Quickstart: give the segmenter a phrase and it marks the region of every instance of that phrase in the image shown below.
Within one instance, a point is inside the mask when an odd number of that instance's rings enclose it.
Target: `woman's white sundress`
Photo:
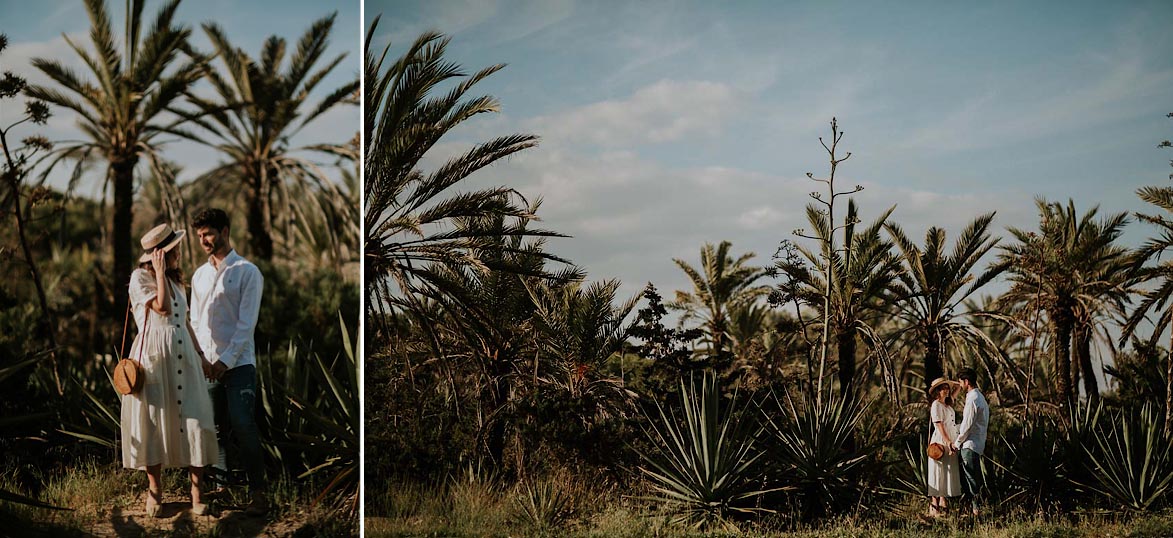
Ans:
[[[188,305],[183,287],[171,281],[171,314],[163,315],[144,307],[157,293],[156,278],[148,271],[139,267],[131,276],[129,292],[134,317],[139,331],[128,357],[140,359],[145,373],[145,380],[141,392],[121,396],[121,440],[124,467],[141,470],[150,465],[160,465],[164,468],[212,465],[217,461],[218,450],[213,407],[193,338],[188,329]],[[148,314],[150,318],[150,324],[143,330]]]
[[[927,495],[933,497],[953,497],[961,495],[959,455],[955,453],[943,456],[940,460],[927,459],[928,465],[926,478],[927,484]],[[950,439],[955,440],[959,434],[954,409],[938,401],[933,401],[930,408],[930,424],[931,432],[930,441],[947,446],[948,444],[936,426],[937,421],[943,423]]]

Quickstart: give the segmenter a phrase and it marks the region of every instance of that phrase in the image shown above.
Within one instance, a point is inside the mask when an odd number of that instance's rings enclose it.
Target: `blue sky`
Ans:
[[[666,293],[687,285],[672,257],[697,265],[702,243],[732,240],[735,252],[753,251],[762,265],[804,220],[807,193],[819,187],[805,178],[806,171],[823,177],[829,167],[817,137],[827,137],[833,115],[846,133],[840,147],[854,154],[838,172],[843,187],[866,186],[856,197],[866,222],[895,203],[894,220],[919,239],[930,225],[944,227],[953,238],[976,215],[995,210],[998,236],[1009,226],[1033,228],[1036,224],[1035,195],[1062,201],[1072,197],[1081,212],[1098,203],[1102,214],[1146,209],[1134,194],[1138,186],[1167,183],[1173,151],[1156,149],[1173,132],[1173,32],[1173,3],[1165,2],[903,2],[895,6],[872,2],[651,2],[504,1],[366,2],[365,19],[383,14],[373,42],[397,55],[423,30],[434,29],[452,36],[448,57],[471,70],[502,62],[509,66],[477,87],[501,100],[502,113],[470,122],[432,152],[431,164],[492,136],[524,131],[542,136],[542,145],[481,172],[469,186],[511,185],[530,197],[543,197],[542,225],[575,237],[552,242],[552,250],[586,267],[592,279],[621,278],[625,294],[635,294],[650,280]],[[1138,245],[1149,230],[1133,223],[1125,240]]]
[[[347,81],[359,76],[361,56],[360,0],[327,2],[308,0],[277,1],[184,0],[178,8],[177,21],[193,28],[193,42],[200,50],[211,51],[211,46],[200,26],[203,22],[215,22],[224,29],[230,40],[254,57],[258,56],[262,44],[271,34],[285,37],[289,52],[312,22],[337,10],[337,14],[326,59],[345,52],[347,56],[320,85],[311,99],[313,103]],[[13,71],[34,83],[54,84],[31,66],[30,59],[37,57],[54,58],[82,72],[86,67],[63,39],[61,34],[68,34],[75,43],[91,49],[88,17],[82,0],[54,0],[35,2],[0,2],[0,31],[9,37],[10,47],[0,55],[0,70]],[[345,106],[327,113],[292,140],[294,144],[347,141],[359,130],[360,113],[358,106]],[[216,151],[190,141],[178,141],[167,145],[164,156],[184,166],[179,182],[190,180],[212,166],[219,157]],[[18,127],[18,139],[34,133],[42,134],[53,140],[77,139],[81,133],[74,127],[76,119],[74,113],[53,107],[54,116],[47,127]],[[116,31],[121,38],[124,22],[125,1],[106,0]],[[96,197],[104,167],[96,167],[94,173],[82,183],[79,194]],[[0,122],[8,126],[14,115],[23,112],[23,103],[10,104],[0,110]],[[163,1],[148,0],[144,11],[148,28]],[[54,184],[63,185],[63,179],[55,178]]]

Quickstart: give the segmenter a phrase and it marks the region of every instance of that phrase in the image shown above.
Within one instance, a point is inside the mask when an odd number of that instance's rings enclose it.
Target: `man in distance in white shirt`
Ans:
[[[977,385],[976,372],[971,368],[963,368],[957,376],[962,389],[966,392],[962,421],[957,438],[954,442],[954,448],[961,451],[961,486],[963,500],[970,503],[973,516],[979,516],[979,502],[983,496],[984,480],[981,464],[981,460],[986,441],[989,419],[989,405]]]

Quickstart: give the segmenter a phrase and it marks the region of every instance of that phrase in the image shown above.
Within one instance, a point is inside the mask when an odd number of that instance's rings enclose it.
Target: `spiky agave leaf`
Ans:
[[[783,483],[795,491],[804,505],[804,517],[817,517],[838,507],[856,505],[871,486],[866,479],[868,463],[874,459],[880,448],[879,444],[867,444],[859,437],[860,425],[868,406],[849,395],[837,395],[829,386],[824,389],[827,393],[820,399],[808,394],[796,403],[787,392],[783,401],[772,391],[767,401],[774,402],[773,409],[762,409],[767,433],[772,436],[774,447],[772,453]]]
[[[681,415],[656,403],[657,414],[649,417],[650,426],[644,431],[653,446],[651,452],[642,454],[646,464],[639,469],[648,478],[655,493],[652,499],[662,502],[676,510],[678,521],[691,522],[700,527],[724,520],[733,512],[747,513],[764,510],[749,506],[747,501],[769,492],[757,487],[761,472],[759,461],[763,454],[756,444],[762,429],[738,402],[736,396],[723,407],[717,377],[708,370],[698,379],[690,375],[688,382],[680,380]]]
[[[1106,500],[1126,510],[1139,512],[1155,510],[1167,503],[1169,493],[1173,490],[1173,447],[1162,433],[1161,413],[1154,405],[1146,404],[1139,413],[1125,410],[1109,412],[1096,430],[1090,441],[1082,443],[1089,466],[1094,471],[1090,483],[1082,484]]]

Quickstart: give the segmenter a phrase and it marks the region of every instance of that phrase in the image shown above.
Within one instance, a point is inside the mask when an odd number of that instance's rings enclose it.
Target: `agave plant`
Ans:
[[[360,416],[358,369],[352,342],[344,320],[339,317],[345,352],[331,365],[314,352],[309,359],[298,357],[297,348],[291,344],[288,356],[288,367],[281,380],[275,375],[270,361],[266,361],[261,378],[262,404],[273,440],[269,453],[287,468],[303,467],[298,479],[325,476],[326,484],[314,499],[315,504],[331,497],[351,512],[357,510],[359,477]]]
[[[64,508],[57,507],[43,502],[37,499],[23,495],[19,493],[0,488],[0,501],[42,508],[59,509],[64,510]],[[0,426],[11,432],[13,426],[18,424],[37,421],[50,417],[52,413],[30,413],[17,416],[10,416],[0,417]],[[35,365],[43,359],[38,356],[34,356],[17,362],[11,365],[0,368],[0,383],[17,373],[22,372],[25,368]]]
[[[717,377],[712,371],[706,371],[699,381],[691,375],[687,384],[681,379],[680,386],[681,417],[657,403],[657,415],[649,418],[650,427],[646,431],[652,446],[650,453],[641,454],[648,465],[639,468],[649,480],[655,494],[652,498],[677,510],[676,522],[692,522],[699,527],[724,520],[732,513],[748,513],[762,510],[747,505],[749,501],[768,492],[760,488],[761,468],[759,460],[763,454],[757,442],[763,428],[738,404],[736,396],[723,407]]]
[[[1003,492],[1001,504],[1043,512],[1073,500],[1077,492],[1073,487],[1073,479],[1078,469],[1077,458],[1082,455],[1078,442],[1072,443],[1071,439],[1078,439],[1081,429],[1078,424],[1064,431],[1054,418],[1044,414],[1031,414],[1022,418],[1021,427],[993,437],[984,459],[988,489]],[[1088,409],[1085,404],[1078,409]]]
[[[515,507],[517,511],[516,518],[521,522],[541,532],[559,528],[563,526],[573,514],[572,497],[567,491],[564,485],[552,479],[542,479],[531,482],[525,482],[519,487],[519,491],[514,500]]]
[[[783,400],[771,391],[768,401],[773,400],[776,409],[763,409],[765,429],[771,435],[776,446],[771,451],[782,482],[796,493],[803,508],[803,518],[808,519],[834,512],[836,508],[857,505],[870,488],[867,465],[877,458],[880,444],[861,444],[858,433],[867,407],[850,395],[838,396],[829,393],[820,398],[808,395],[796,403],[787,392]],[[829,386],[822,390],[830,391]]]
[[[1150,404],[1144,406],[1139,413],[1122,410],[1110,412],[1090,440],[1083,443],[1088,466],[1092,470],[1090,483],[1083,484],[1103,499],[1126,510],[1139,512],[1155,510],[1167,503],[1167,496],[1173,488],[1173,448],[1162,432],[1161,410]]]
[[[927,480],[927,461],[926,450],[927,440],[924,435],[916,435],[912,440],[904,445],[901,457],[902,465],[893,476],[893,482],[887,489],[894,493],[915,496],[925,495]]]

